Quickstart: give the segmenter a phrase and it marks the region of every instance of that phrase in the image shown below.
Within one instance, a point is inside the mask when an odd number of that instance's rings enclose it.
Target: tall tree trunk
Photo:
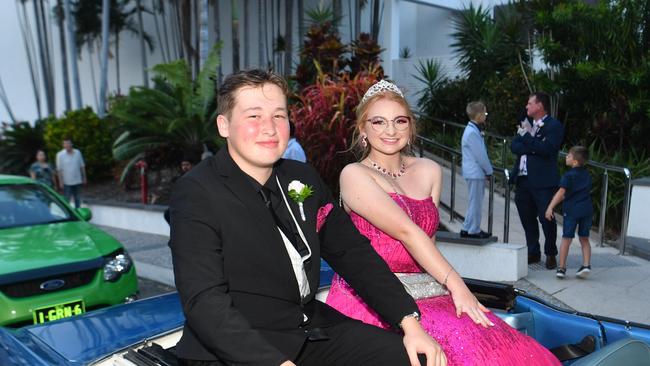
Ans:
[[[12,110],[5,90],[1,78],[0,81],[0,101],[4,106],[9,116],[13,124],[17,123],[15,116]]]
[[[167,17],[167,13],[165,9],[165,2],[164,0],[160,0],[160,10],[162,18],[161,20],[162,22],[162,26],[164,38],[164,48],[167,55],[167,62],[171,61],[173,56],[172,55],[169,44],[168,26]]]
[[[242,50],[244,58],[244,67],[246,68],[250,67],[249,52],[250,54],[250,34],[251,30],[250,21],[249,10],[250,8],[249,4],[249,0],[243,0],[244,4],[243,15],[243,32],[244,38]]]
[[[109,39],[110,35],[109,31],[110,27],[110,0],[102,0],[102,37],[101,60],[100,83],[100,89],[98,111],[98,115],[101,119],[105,117],[106,109],[106,101],[108,82],[108,61]]]
[[[171,37],[173,38],[172,43],[174,47],[175,59],[184,58],[183,44],[182,37],[182,32],[180,12],[179,0],[172,0],[171,10],[170,14],[171,20],[170,20],[173,32]]]
[[[236,0],[232,0],[232,45],[233,67],[233,71],[235,72],[240,70],[240,62],[239,39],[239,24],[237,8],[238,5]]]
[[[40,63],[47,110],[47,115],[54,115],[55,113],[53,99],[51,93],[51,87],[50,85],[51,79],[49,75],[49,64],[46,52],[46,48],[44,36],[44,26],[41,19],[39,7],[37,1],[33,1],[33,7],[36,23],[37,40],[39,45]]]
[[[269,11],[270,15],[267,15],[267,19],[271,18],[271,28],[269,32],[265,25],[265,36],[268,40],[269,33],[271,37],[270,43],[267,42],[267,57],[269,61],[269,66],[275,71],[275,27],[274,23],[275,15],[274,11],[275,7],[275,0],[271,0],[270,5],[270,11],[269,8],[269,3],[265,0],[265,8]]]
[[[193,8],[193,27],[192,27],[194,34],[194,48],[195,52],[194,63],[194,74],[193,72],[194,77],[198,76],[200,68],[200,31],[199,26],[200,28],[199,14],[198,5],[200,0],[194,0],[192,10]]]
[[[41,98],[40,93],[40,81],[38,77],[38,69],[35,61],[36,57],[36,52],[34,48],[33,39],[31,32],[31,25],[27,13],[26,5],[25,1],[21,1],[22,9],[22,17],[20,13],[20,8],[16,7],[17,14],[26,54],[30,73],[30,77],[34,94],[38,118],[41,119],[42,117]]]
[[[162,10],[163,22],[163,27],[166,33],[166,28],[164,22],[164,10],[155,5],[158,0],[154,0],[154,4],[153,13],[156,36],[161,49],[161,53],[164,63],[168,63],[170,61],[168,53],[165,47],[166,43],[163,39],[159,23],[159,18]]]
[[[59,33],[59,37],[62,65],[63,83],[65,106],[65,111],[71,110],[71,104],[70,85],[68,69],[67,50],[65,38],[64,13],[63,7],[62,0],[57,0],[56,17],[58,20]]]
[[[355,4],[355,12],[354,10],[355,22],[354,39],[358,39],[361,31],[361,0],[354,0]]]
[[[191,32],[192,28],[191,23],[192,23],[191,0],[181,0],[180,11],[180,17],[181,33],[183,48],[185,55],[185,57],[188,67],[192,67],[193,63],[194,51],[192,47],[192,41]]]
[[[380,21],[379,17],[380,13],[380,0],[373,0],[372,13],[372,21],[371,36],[373,40],[378,41],[378,37],[379,31]]]
[[[293,30],[293,0],[285,0],[285,7],[286,11],[285,14],[286,18],[285,25],[286,23],[285,35],[285,51],[284,70],[284,74],[287,78],[291,74],[292,62],[292,48],[293,36],[292,38]]]
[[[208,54],[209,50],[209,24],[208,26],[209,9],[208,0],[200,0],[200,8],[199,25],[200,29],[199,33],[200,37],[200,69],[202,69]]]
[[[67,41],[69,48],[69,52],[72,71],[73,86],[76,102],[76,108],[81,109],[83,105],[79,76],[77,61],[77,52],[75,38],[75,28],[74,19],[71,15],[71,11],[70,0],[64,0],[64,14],[67,21]]]
[[[305,35],[304,12],[304,0],[297,0],[298,22],[298,44],[301,45],[304,37]]]
[[[264,52],[265,48],[264,44],[265,24],[267,24],[263,21],[264,17],[264,14],[262,10],[262,4],[263,0],[258,0],[258,41],[258,67],[263,68],[264,66]],[[263,26],[264,23],[264,28]]]
[[[220,22],[219,15],[220,17],[219,4],[219,0],[212,0],[213,9],[213,13],[215,35],[215,39],[217,43],[221,42]],[[219,62],[217,72],[217,85],[220,85],[221,80],[223,79],[222,66],[222,62]]]
[[[93,51],[94,45],[92,39],[87,39],[87,47],[89,58],[88,62],[90,69],[92,85],[94,100],[95,98],[95,110],[97,110],[99,103],[98,99],[97,90],[96,77],[94,69],[94,49]]]
[[[48,21],[50,17],[46,17],[46,12],[44,6],[44,0],[40,0],[39,3],[39,8],[43,32],[43,39],[45,47],[45,53],[47,61],[47,66],[49,82],[48,81],[49,89],[48,95],[49,95],[51,99],[51,103],[53,107],[53,113],[51,114],[56,114],[56,94],[55,83],[51,50],[52,46],[52,31],[51,22]],[[49,9],[49,0],[48,0],[48,11]]]
[[[147,57],[145,45],[142,12],[141,0],[136,0],[137,13],[138,17],[138,28],[140,45],[141,57],[141,65],[144,85],[147,89],[149,86],[149,81],[147,67]]]
[[[120,58],[120,33],[118,29],[117,30],[116,28],[114,38],[115,36],[115,56],[116,78],[116,84],[117,94],[121,96],[121,81]]]
[[[342,17],[342,15],[341,0],[332,0],[333,21],[334,24],[337,29],[340,24]]]

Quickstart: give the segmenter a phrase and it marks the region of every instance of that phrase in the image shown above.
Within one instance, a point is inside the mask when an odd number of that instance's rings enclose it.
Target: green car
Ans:
[[[135,300],[138,289],[136,273],[133,262],[120,242],[89,223],[91,212],[88,208],[72,209],[59,194],[46,186],[24,177],[0,175],[0,326],[18,326],[43,323],[80,314],[93,309]]]

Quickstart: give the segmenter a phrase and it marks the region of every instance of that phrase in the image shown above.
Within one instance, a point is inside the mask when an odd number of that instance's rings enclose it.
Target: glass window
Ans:
[[[4,228],[52,223],[73,220],[75,219],[70,210],[62,204],[51,194],[41,187],[35,184],[26,184],[24,185],[6,185],[0,186],[0,229]]]

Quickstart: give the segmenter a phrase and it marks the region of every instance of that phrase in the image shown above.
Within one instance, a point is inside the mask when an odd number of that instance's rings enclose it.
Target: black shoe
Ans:
[[[565,278],[566,272],[566,268],[558,267],[556,273],[556,277],[560,279],[561,279]]]
[[[586,278],[589,274],[591,270],[591,266],[590,265],[584,266],[584,265],[580,267],[576,274],[577,277],[582,279]]]
[[[548,269],[555,269],[557,266],[556,256],[548,256],[547,254],[546,259],[545,267]]]
[[[537,254],[538,255],[533,255],[529,254],[528,257],[528,264],[530,264],[539,263],[541,259],[541,255]]]
[[[461,230],[460,235],[461,238],[483,239],[484,239],[492,237],[491,236],[491,234],[480,231],[479,233],[473,234],[469,234],[467,231]]]

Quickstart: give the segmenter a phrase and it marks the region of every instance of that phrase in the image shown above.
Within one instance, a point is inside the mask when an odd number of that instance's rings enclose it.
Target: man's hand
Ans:
[[[412,366],[425,366],[420,364],[418,357],[418,354],[426,354],[427,363],[426,366],[445,366],[447,365],[447,360],[443,350],[438,343],[429,336],[422,328],[417,320],[412,317],[406,317],[401,324],[404,334],[403,342],[407,352],[411,365]]]
[[[291,361],[286,361],[284,362],[279,366],[297,366]]]
[[[545,213],[545,218],[550,221],[552,221],[554,217],[554,214],[552,209],[550,208],[548,208]]]

